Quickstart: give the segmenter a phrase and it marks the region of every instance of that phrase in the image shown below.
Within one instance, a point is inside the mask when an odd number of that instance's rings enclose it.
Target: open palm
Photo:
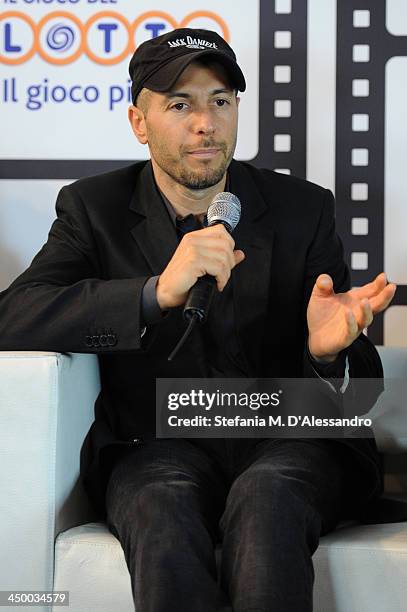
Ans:
[[[321,274],[317,279],[312,292],[307,311],[307,318],[309,334],[309,349],[312,356],[319,360],[333,361],[339,352],[350,345],[373,320],[374,315],[384,310],[390,303],[396,291],[396,285],[392,283],[387,284],[385,273],[381,273],[371,282],[343,293],[334,293],[332,278],[326,274]]]

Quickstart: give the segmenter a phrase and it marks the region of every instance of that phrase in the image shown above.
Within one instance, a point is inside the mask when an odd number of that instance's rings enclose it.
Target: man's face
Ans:
[[[206,65],[193,61],[183,72],[171,91],[165,93],[151,92],[148,98],[148,109],[145,121],[146,141],[149,146],[151,156],[160,169],[174,180],[190,189],[203,189],[214,186],[221,181],[232,159],[236,147],[239,100],[231,86],[226,72],[220,64]]]

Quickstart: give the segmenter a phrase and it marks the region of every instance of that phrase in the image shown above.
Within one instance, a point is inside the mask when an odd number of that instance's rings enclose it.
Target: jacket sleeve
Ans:
[[[324,272],[332,276],[335,292],[346,292],[351,288],[350,273],[344,259],[344,252],[342,242],[335,230],[335,200],[331,190],[325,190],[325,196],[317,229],[308,253],[306,268],[304,308],[305,325],[306,323],[306,311],[313,288],[318,276]],[[370,378],[378,379],[369,386],[371,393],[369,397],[359,398],[365,405],[372,405],[383,390],[382,378],[383,372],[380,359],[374,344],[363,333],[345,350],[349,360],[349,378]],[[307,357],[306,344],[304,352],[304,375],[310,377],[314,376]],[[349,393],[355,393],[355,383],[349,386]],[[308,342],[308,334],[305,341]]]
[[[72,186],[62,187],[57,199],[56,206],[57,217],[50,230],[47,242],[34,258],[30,266],[4,291],[0,293],[0,350],[37,350],[67,352],[120,352],[145,350],[151,340],[149,332],[144,335],[140,317],[142,289],[148,277],[127,278],[110,280],[102,278],[96,246],[87,214],[79,194]]]

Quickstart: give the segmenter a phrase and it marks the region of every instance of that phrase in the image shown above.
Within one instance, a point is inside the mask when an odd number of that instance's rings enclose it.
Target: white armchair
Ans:
[[[120,543],[110,532],[105,524],[97,521],[78,478],[80,449],[94,417],[93,408],[100,386],[98,364],[96,355],[66,354],[38,352],[0,352],[0,480],[1,490],[0,543],[0,590],[69,590],[69,612],[134,612],[129,575]],[[321,538],[319,547],[314,556],[315,576],[315,612],[401,612],[405,610],[407,595],[407,522],[373,525],[361,525],[351,520],[340,524],[335,531]],[[398,432],[383,439],[386,464],[386,493],[407,499],[407,439]],[[379,348],[387,376],[407,379],[407,349]],[[52,605],[35,608],[42,612],[53,610]]]

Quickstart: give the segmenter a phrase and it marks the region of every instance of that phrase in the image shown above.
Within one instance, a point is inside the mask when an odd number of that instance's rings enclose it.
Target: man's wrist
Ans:
[[[338,359],[339,353],[331,355],[329,355],[317,356],[312,353],[310,349],[308,349],[311,357],[314,361],[322,365],[326,365],[332,363]]]
[[[309,340],[308,338],[307,349],[308,347],[308,352],[311,358],[316,362],[322,365],[332,363],[337,360],[339,353],[334,354],[320,355],[315,355],[311,350]]]
[[[155,293],[157,305],[158,305],[162,312],[168,311],[169,307],[166,300],[165,293],[164,293],[161,285],[160,284],[160,277],[158,277],[157,280],[155,287]]]
[[[144,325],[151,325],[160,322],[168,313],[167,309],[162,309],[157,299],[156,293],[156,289],[159,277],[160,276],[155,276],[148,279],[143,288],[142,299],[142,320]]]
[[[344,349],[337,354],[335,360],[328,362],[323,363],[322,361],[318,362],[315,358],[310,351],[308,343],[307,346],[307,352],[309,361],[314,370],[323,378],[335,378],[342,379],[344,375],[348,350]]]

